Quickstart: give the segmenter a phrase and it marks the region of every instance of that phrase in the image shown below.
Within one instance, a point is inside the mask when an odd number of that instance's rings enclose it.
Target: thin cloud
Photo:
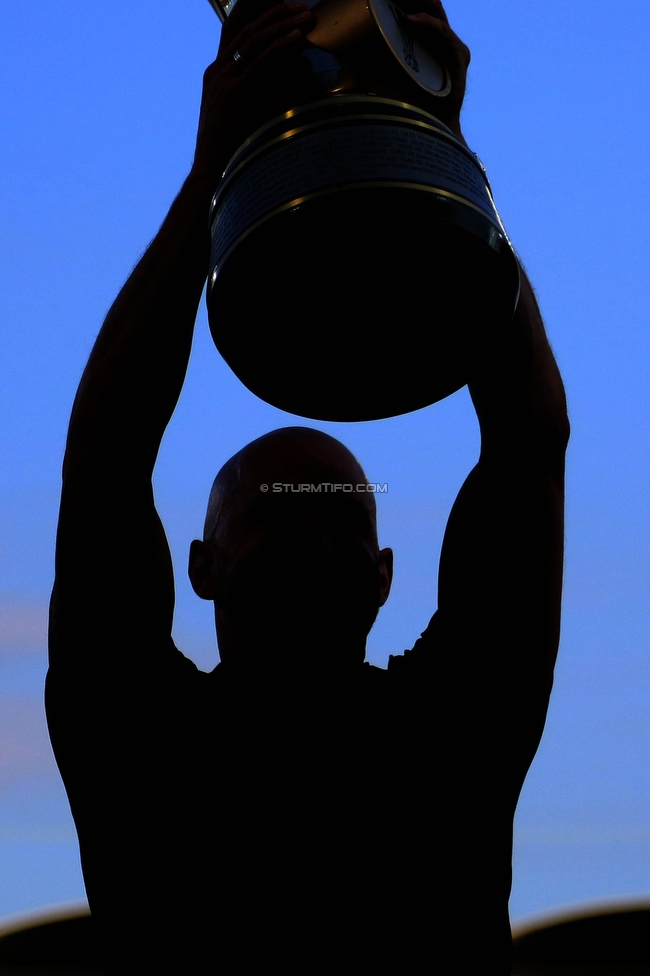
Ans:
[[[26,697],[8,696],[0,699],[0,787],[19,778],[56,773],[56,765],[48,735],[43,703]]]
[[[0,597],[0,653],[23,651],[31,652],[45,650],[47,643],[47,625],[48,613],[47,606],[43,603],[32,602],[6,595]]]

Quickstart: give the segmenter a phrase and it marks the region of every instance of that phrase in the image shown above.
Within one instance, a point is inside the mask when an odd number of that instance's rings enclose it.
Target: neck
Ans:
[[[291,673],[295,675],[315,673],[337,672],[360,666],[365,659],[366,647],[366,635],[351,638],[349,634],[327,634],[319,627],[305,627],[304,631],[294,637],[283,630],[276,634],[266,632],[254,635],[244,636],[221,624],[217,630],[220,659],[229,667],[271,675]]]

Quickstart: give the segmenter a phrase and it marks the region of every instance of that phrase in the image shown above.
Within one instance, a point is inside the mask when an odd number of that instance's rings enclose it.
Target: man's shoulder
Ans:
[[[412,648],[404,650],[401,654],[390,654],[386,667],[380,667],[366,662],[363,666],[363,696],[367,702],[377,704],[404,698],[412,699],[414,694],[423,694],[429,696],[438,671],[441,655],[439,625],[435,614],[428,626],[415,643]]]
[[[144,713],[168,706],[170,698],[178,700],[196,695],[209,684],[209,676],[203,672],[177,648],[171,638],[150,641],[146,654],[133,653],[129,640],[125,638],[123,644],[112,648],[112,654],[105,654],[89,635],[83,647],[76,647],[73,654],[51,654],[46,681],[46,708],[49,721],[73,721],[83,716],[93,724],[106,718],[107,711],[114,715],[134,707]]]
[[[437,611],[412,648],[404,650],[401,654],[390,655],[388,660],[387,673],[390,680],[409,675],[428,671],[440,664],[440,652],[444,639],[439,613]]]

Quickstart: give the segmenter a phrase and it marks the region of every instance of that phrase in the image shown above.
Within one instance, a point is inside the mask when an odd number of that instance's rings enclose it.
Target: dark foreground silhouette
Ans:
[[[508,974],[510,965],[509,896],[512,822],[519,791],[542,734],[558,642],[562,567],[564,453],[568,436],[564,391],[527,279],[512,326],[471,352],[469,386],[481,427],[481,455],[450,513],[441,558],[437,612],[411,651],[392,657],[386,671],[364,663],[367,635],[392,582],[392,553],[378,545],[373,498],[357,460],[338,441],[316,431],[293,427],[259,438],[224,465],[211,496],[203,541],[192,543],[190,573],[196,592],[213,603],[221,662],[211,674],[201,673],[171,642],[174,589],[169,549],[154,504],[151,479],[158,449],[182,387],[209,256],[206,211],[221,168],[236,144],[249,85],[290,77],[298,24],[310,21],[304,9],[279,5],[248,27],[224,26],[221,53],[206,77],[195,165],[161,229],[114,303],[93,349],[73,407],[65,460],[52,608],[46,704],[51,737],[78,831],[85,882],[108,973],[311,972],[355,969],[410,973],[444,970],[452,954],[456,972]],[[426,0],[425,26],[444,45],[461,103],[466,58],[437,0]],[[275,485],[350,485],[350,491],[260,490]],[[244,71],[232,50],[257,56]],[[291,295],[291,259],[288,255],[286,289]],[[368,322],[369,342],[383,341]]]
[[[645,976],[650,966],[650,904],[640,904],[623,908],[615,904],[532,927],[514,939],[513,976]],[[102,976],[101,954],[92,916],[75,914],[22,927],[0,934],[0,976],[19,976],[28,972],[34,976]],[[450,964],[455,969],[458,959],[463,957],[462,945],[457,956]],[[469,930],[464,933],[464,941],[472,940],[474,934]]]

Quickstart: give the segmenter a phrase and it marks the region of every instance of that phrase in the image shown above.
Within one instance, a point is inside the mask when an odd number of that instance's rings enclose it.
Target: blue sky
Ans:
[[[567,387],[574,434],[568,460],[566,580],[562,645],[547,730],[523,792],[517,820],[512,914],[515,919],[571,903],[650,893],[650,793],[648,779],[650,672],[648,381],[649,347],[648,63],[650,12],[647,3],[573,0],[564,4],[448,0],[449,19],[473,51],[464,119],[465,137],[487,166],[502,218],[532,278]],[[45,733],[41,700],[45,661],[45,611],[52,579],[59,473],[70,405],[91,345],[110,302],[159,225],[191,162],[202,75],[218,45],[218,22],[206,0],[134,0],[120,5],[36,0],[0,7],[3,138],[0,153],[2,204],[0,490],[0,915],[84,896],[73,830]],[[379,663],[412,644],[434,610],[437,555],[447,513],[478,452],[478,425],[463,391],[442,403],[407,417],[365,425],[321,425],[355,450],[372,481],[390,485],[379,501],[381,542],[396,549],[396,587],[369,640],[370,658]],[[186,389],[165,439],[156,475],[156,497],[173,547],[178,589],[176,636],[181,647],[207,669],[216,663],[210,609],[193,597],[184,576],[187,545],[201,530],[205,501],[214,472],[237,448],[265,431],[297,420],[254,399],[229,372],[212,346],[202,308]]]

